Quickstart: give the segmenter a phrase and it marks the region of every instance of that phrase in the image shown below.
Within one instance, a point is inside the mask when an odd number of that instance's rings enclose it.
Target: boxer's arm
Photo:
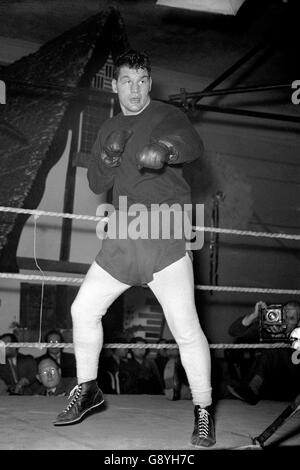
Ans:
[[[151,136],[151,141],[159,143],[169,148],[169,157],[167,163],[170,164],[179,164],[193,161],[202,156],[204,149],[203,143],[201,138],[185,114],[180,110],[174,107],[164,114],[159,122],[153,130]]]
[[[113,186],[117,167],[110,167],[106,166],[101,157],[101,133],[99,132],[96,140],[93,146],[92,151],[92,155],[90,163],[88,168],[87,175],[88,180],[90,189],[95,193],[99,194],[108,190]]]

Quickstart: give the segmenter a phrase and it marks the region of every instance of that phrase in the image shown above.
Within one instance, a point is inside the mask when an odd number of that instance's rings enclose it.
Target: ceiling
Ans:
[[[235,16],[216,15],[158,6],[156,0],[121,0],[117,1],[97,0],[30,0],[0,0],[0,15],[2,19],[0,26],[0,35],[9,36],[40,42],[44,42],[54,37],[102,9],[112,6],[118,8],[123,18],[132,47],[148,50],[155,65],[182,71],[186,70],[190,73],[215,77],[262,39],[267,41],[273,36],[280,38],[281,46],[293,32],[296,38],[297,27],[294,31],[292,21],[296,20],[294,13],[285,19],[289,11],[297,8],[296,2],[284,3],[280,0],[247,0]]]
[[[53,38],[92,15],[110,6],[117,8],[122,15],[131,46],[149,52],[154,66],[187,74],[207,78],[208,83],[216,79],[234,64],[256,47],[258,48],[254,56],[230,75],[230,80],[220,82],[223,86],[232,87],[289,83],[300,78],[297,48],[297,24],[300,0],[246,0],[235,16],[222,15],[158,6],[156,0],[63,0],[20,0],[16,1],[0,0],[0,15],[2,19],[0,26],[0,36],[9,36],[43,43]],[[276,102],[276,109],[281,109],[281,102],[288,103],[292,113],[299,112],[294,105],[291,109],[289,95],[274,94],[265,96],[264,100]],[[249,94],[240,97],[244,107],[249,100]],[[259,105],[262,95],[256,97]],[[251,95],[252,104],[256,99]]]

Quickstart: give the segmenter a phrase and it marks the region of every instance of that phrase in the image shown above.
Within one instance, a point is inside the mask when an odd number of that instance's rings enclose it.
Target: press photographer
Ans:
[[[298,324],[297,307],[293,307],[293,301],[285,305],[279,304],[261,305],[259,311],[259,322],[260,342],[290,342],[289,336],[291,332]]]
[[[291,358],[293,352],[292,348],[271,348],[269,349],[253,349],[252,360],[248,362],[247,370],[243,369],[243,373],[238,378],[234,377],[227,387],[232,395],[254,406],[260,399],[287,400],[293,399],[300,392],[300,364],[294,364]],[[245,343],[274,342],[280,342],[284,339],[288,340],[291,333],[300,323],[300,302],[290,301],[284,305],[268,305],[260,300],[256,304],[253,312],[237,319],[229,328],[229,334],[235,338],[236,342]],[[265,335],[269,335],[267,341]]]

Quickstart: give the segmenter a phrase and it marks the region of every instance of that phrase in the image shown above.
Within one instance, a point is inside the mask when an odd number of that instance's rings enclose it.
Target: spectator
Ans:
[[[258,301],[255,305],[253,312],[244,316],[240,317],[230,325],[228,332],[234,339],[234,343],[259,343],[260,339],[259,326],[259,316],[262,308],[266,308],[266,303],[262,301]],[[255,357],[261,354],[261,350],[257,349],[235,349],[230,350],[225,350],[224,353],[228,366],[228,373],[231,380],[243,381],[247,379],[252,373],[255,362]]]
[[[165,365],[163,374],[164,388],[164,393],[168,400],[172,400],[187,399],[191,399],[191,394],[186,374],[181,362],[178,348],[167,348],[166,351],[167,357],[167,361]],[[175,344],[175,341],[170,340],[166,342],[170,344]]]
[[[7,384],[9,395],[15,395],[22,394],[23,387],[34,382],[37,369],[35,360],[33,356],[21,354],[16,347],[6,347],[6,364],[0,364],[0,378]],[[18,340],[14,333],[5,333],[0,336],[0,340],[6,344],[11,343],[17,343]]]
[[[56,361],[49,356],[44,355],[37,359],[38,368],[38,372],[36,376],[36,381],[30,385],[24,387],[23,392],[24,395],[30,395],[63,396],[69,395],[69,394],[76,384],[76,378],[66,377],[61,377],[61,371],[60,367]]]
[[[254,359],[254,364],[248,377],[239,382],[236,382],[228,385],[229,392],[234,396],[250,404],[255,405],[260,399],[289,400],[294,399],[299,392],[300,385],[300,364],[295,364],[292,360],[293,351],[289,348],[263,349]],[[231,327],[229,331],[234,332],[240,331],[241,335],[240,337],[244,338],[251,334],[251,337],[259,339],[259,324],[258,320],[260,308],[264,306],[264,303],[260,302],[256,304],[254,312],[239,319]],[[290,334],[300,323],[300,303],[293,301],[289,301],[284,307],[284,311],[287,325],[286,332],[288,338]]]
[[[157,349],[157,351],[155,359],[154,359],[158,368],[161,378],[162,382],[163,380],[164,370],[165,366],[169,359],[168,354],[168,352],[167,348],[163,348],[161,349]],[[163,338],[158,341],[158,344],[167,344],[168,342],[169,341]]]
[[[154,360],[147,357],[147,348],[131,348],[132,357],[127,362],[122,364],[122,368],[119,373],[119,378],[121,393],[132,394],[163,394],[163,384],[156,364]],[[135,337],[129,342],[140,344],[147,344],[147,341],[141,337]]]
[[[112,348],[109,352],[109,354],[101,354],[99,363],[98,378],[98,382],[102,389],[104,393],[120,394],[121,392],[119,380],[119,374],[123,367],[124,363],[128,363],[128,348]],[[111,341],[114,343],[128,343],[127,339],[121,338],[115,338]]]
[[[42,357],[47,356],[51,357],[59,364],[61,371],[61,377],[76,377],[76,364],[75,357],[73,353],[65,353],[62,348],[48,348],[46,354]],[[64,338],[62,334],[59,330],[51,330],[46,333],[45,338],[45,343],[63,343],[65,342]]]

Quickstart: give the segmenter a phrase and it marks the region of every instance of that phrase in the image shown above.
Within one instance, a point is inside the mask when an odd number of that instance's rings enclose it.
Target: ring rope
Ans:
[[[264,288],[251,288],[247,287],[231,286],[200,285],[199,285],[194,285],[195,289],[202,290],[212,291],[239,292],[252,293],[283,294],[296,295],[300,295],[300,290],[294,289],[286,289]],[[70,283],[79,284],[83,283],[84,277],[78,277],[50,276],[32,275],[16,273],[0,273],[0,278],[13,279],[20,280],[33,281],[58,282],[66,284]]]
[[[263,237],[268,238],[284,239],[295,240],[300,240],[300,235],[298,234],[275,233],[251,231],[243,230],[229,229],[213,227],[207,227],[193,226],[194,230],[208,232],[229,234],[243,236]],[[49,216],[84,220],[95,221],[99,221],[108,218],[104,217],[85,215],[66,213],[45,211],[39,210],[34,210],[0,206],[0,212],[7,212],[23,214],[28,214],[37,216]]]
[[[42,282],[43,286],[46,281],[53,282],[74,283],[79,284],[83,282],[83,277],[78,278],[59,276],[46,276],[39,266],[35,255],[36,266],[43,275],[30,275],[11,273],[0,273],[0,278],[34,281],[38,280]],[[195,288],[199,290],[238,292],[290,294],[294,295],[300,294],[300,290],[290,289],[249,288],[243,287],[195,285]],[[35,223],[35,237],[36,235],[36,221],[38,217],[42,215],[94,221],[104,220],[102,217],[63,213],[15,208],[0,206],[0,211],[5,212],[13,212],[34,215]],[[283,238],[296,240],[300,239],[300,235],[291,234],[273,233],[247,231],[227,229],[212,227],[202,227],[196,226],[195,229],[201,231],[239,235],[245,235],[258,237],[277,238]],[[288,344],[282,343],[236,344],[229,344],[221,343],[219,344],[209,344],[210,349],[217,349],[266,348],[283,348],[292,347]],[[145,344],[139,345],[135,343],[132,344],[112,343],[103,345],[104,348],[122,348],[131,349],[135,348],[142,349],[174,349],[179,347],[177,345],[169,344]],[[1,349],[7,347],[14,347],[53,348],[53,343],[40,343],[41,331],[39,337],[39,342],[35,343],[13,343],[1,344]],[[54,347],[61,348],[72,348],[74,343],[56,343]]]
[[[281,239],[300,240],[300,235],[296,234],[276,233],[263,232],[231,229],[220,228],[214,227],[204,227],[194,226],[195,230],[201,231],[219,233],[237,235],[245,236],[262,237],[270,238],[275,239]]]
[[[219,343],[215,344],[209,344],[210,349],[266,349],[291,348],[291,345],[288,343],[259,343],[253,344],[241,343],[237,344],[227,343]],[[152,343],[143,344],[131,343],[108,343],[103,345],[103,348],[112,349],[179,349],[177,344],[161,344]],[[73,348],[73,343],[55,343],[25,342],[11,343],[2,343],[0,346],[6,348],[10,347],[21,348],[25,347],[34,348]]]
[[[0,206],[0,212],[9,212],[13,213],[26,214],[38,216],[49,216],[66,218],[75,219],[98,221],[102,219],[104,217],[97,216],[83,215],[68,213],[54,212],[39,210],[24,209],[18,208],[8,207],[4,206]]]

